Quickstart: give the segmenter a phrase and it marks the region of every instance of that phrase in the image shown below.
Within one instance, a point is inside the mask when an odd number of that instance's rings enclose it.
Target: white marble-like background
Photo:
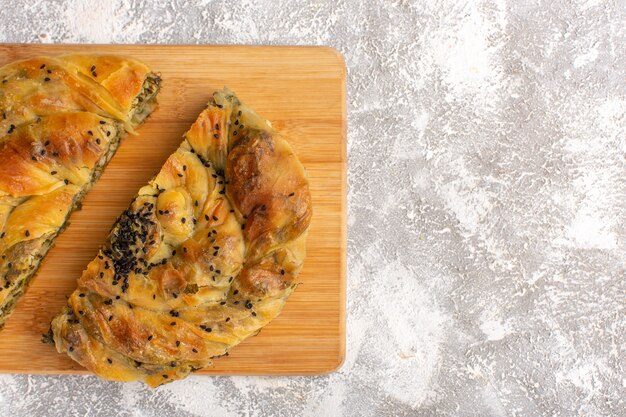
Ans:
[[[152,391],[142,385],[106,383],[91,377],[0,375],[0,416],[315,416],[626,416],[625,220],[626,216],[626,4],[622,1],[487,0],[467,3],[455,0],[197,1],[176,0],[155,2],[138,0],[0,1],[0,42],[321,44],[335,47],[344,54],[348,67],[349,151],[348,334],[346,363],[338,373],[319,377],[275,378],[243,377],[194,377]]]

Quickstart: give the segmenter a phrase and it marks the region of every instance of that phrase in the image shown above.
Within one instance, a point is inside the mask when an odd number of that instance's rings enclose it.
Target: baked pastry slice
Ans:
[[[118,146],[120,139],[126,131],[132,131],[155,108],[160,79],[143,64],[126,58],[111,56],[83,56],[74,55],[55,58],[42,57],[12,63],[0,68],[0,325],[2,327],[57,235],[61,232],[69,215],[98,177]]]
[[[68,298],[68,306],[52,321],[51,330],[56,348],[102,378],[120,381],[143,380],[152,387],[186,376],[191,372],[210,365],[212,358],[227,354],[230,348],[256,333],[278,315],[296,286],[296,278],[304,261],[306,236],[312,212],[308,183],[303,167],[284,138],[229,91],[225,90],[216,94],[185,136],[178,150],[170,156],[156,177],[141,189],[129,208],[117,220],[106,243],[78,280],[78,289]]]

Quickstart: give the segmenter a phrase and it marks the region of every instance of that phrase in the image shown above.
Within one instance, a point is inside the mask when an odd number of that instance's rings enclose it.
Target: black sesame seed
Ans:
[[[104,125],[106,122],[103,120],[102,119],[99,123],[102,125]]]
[[[285,275],[285,270],[283,269],[281,269],[280,272],[281,275]]]
[[[176,254],[176,250],[173,250],[171,254],[173,255],[171,256],[175,256]]]
[[[110,364],[112,364],[113,361],[109,358],[107,358],[107,362]]]
[[[40,69],[44,69],[46,65],[47,64],[42,64],[40,67]]]
[[[47,139],[44,143],[44,146],[48,146],[50,143],[49,139],[48,141]]]
[[[113,317],[111,314],[108,319],[108,321],[112,321]]]
[[[67,179],[65,179],[64,182],[67,186],[69,184],[69,180]]]
[[[91,72],[95,71],[96,67],[95,65],[92,65],[90,71],[93,71]]]
[[[97,137],[96,142],[98,145],[101,143],[101,140],[98,138]]]
[[[239,292],[238,290],[234,290],[233,295],[237,295]]]
[[[214,215],[213,214],[212,218],[214,221],[218,221],[218,217]]]
[[[195,354],[196,353],[199,351],[195,348],[192,348],[192,350]]]
[[[208,221],[209,221],[209,215],[205,214],[205,220]]]
[[[79,296],[80,298],[84,298],[85,296],[85,294],[84,293],[80,293]]]
[[[97,73],[94,71],[92,71],[92,73],[93,77],[97,77]]]
[[[50,78],[49,77],[45,77],[44,80],[46,82],[50,81]]]
[[[30,233],[27,229],[25,232],[25,236],[28,237],[30,236]]]
[[[165,379],[169,378],[168,377],[168,375],[164,374],[161,376]]]
[[[68,348],[69,352],[73,352],[74,351],[74,347],[72,346],[71,346]]]
[[[180,341],[177,340],[175,344],[176,344],[177,347],[181,346],[180,345]]]
[[[187,167],[186,165],[183,165],[182,169],[184,170],[182,171],[186,171]]]
[[[292,192],[287,196],[290,197],[291,197],[295,195],[295,194],[296,193]]]
[[[219,135],[218,134],[214,134],[214,138],[217,139],[219,138]]]
[[[183,175],[179,173],[177,173],[178,177],[183,177]]]
[[[230,321],[230,317],[227,317],[225,320],[225,322],[229,322]]]
[[[150,341],[153,339],[153,335],[149,335],[151,336],[148,336],[147,340]]]
[[[57,173],[57,171],[54,171],[54,170],[49,173],[52,175],[56,175]]]
[[[250,313],[252,314],[252,316],[256,317],[257,315],[257,313],[255,312]]]
[[[173,320],[170,324],[171,326],[175,326],[176,324],[175,320],[174,322]]]
[[[93,132],[90,130],[88,132],[87,130],[87,134],[90,136],[93,136]]]

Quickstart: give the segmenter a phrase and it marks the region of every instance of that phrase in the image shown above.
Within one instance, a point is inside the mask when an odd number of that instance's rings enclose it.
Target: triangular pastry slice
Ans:
[[[234,346],[258,332],[279,314],[296,285],[296,279],[305,258],[305,241],[311,217],[311,200],[305,171],[287,141],[264,120],[243,104],[228,89],[217,93],[186,134],[178,150],[168,158],[158,175],[141,189],[130,206],[117,220],[106,243],[78,280],[78,289],[69,297],[67,307],[53,320],[51,328],[56,348],[102,378],[120,381],[143,380],[152,387],[187,376],[191,372],[210,365],[214,357],[225,355]]]
[[[106,164],[115,152],[124,133],[133,130],[155,108],[160,79],[144,64],[127,58],[115,56],[70,55],[54,58],[42,57],[11,63],[0,69],[0,328],[3,325],[73,210],[79,205],[83,196],[98,178]]]

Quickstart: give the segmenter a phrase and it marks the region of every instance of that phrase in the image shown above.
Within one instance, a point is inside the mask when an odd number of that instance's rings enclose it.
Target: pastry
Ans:
[[[105,244],[83,273],[65,308],[52,322],[51,331],[56,348],[102,378],[119,381],[143,380],[152,387],[181,378],[212,363],[212,358],[228,354],[231,348],[259,331],[279,314],[297,284],[296,279],[304,261],[306,236],[312,213],[308,182],[303,167],[287,142],[269,123],[239,101],[232,92],[225,90],[215,94],[207,107],[185,135],[182,144],[167,160],[158,175],[141,189],[128,209],[118,218]]]
[[[69,215],[79,204],[84,195],[98,178],[126,131],[132,131],[155,108],[160,79],[142,63],[121,57],[109,56],[70,55],[56,58],[42,57],[12,63],[0,68],[0,226],[0,327],[2,327],[57,236],[63,229]]]

